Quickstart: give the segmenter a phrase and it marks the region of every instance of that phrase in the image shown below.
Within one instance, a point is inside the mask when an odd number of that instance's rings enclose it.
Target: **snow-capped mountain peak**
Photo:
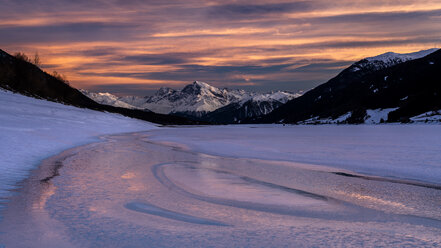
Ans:
[[[183,88],[181,92],[183,93],[195,95],[217,95],[222,94],[222,90],[219,89],[208,84],[204,82],[196,81],[192,82],[194,83],[188,85]]]
[[[205,89],[213,91],[215,91],[219,90],[219,89],[208,84],[204,82],[199,81],[195,81],[191,84],[186,86],[192,86],[198,88]]]
[[[243,98],[249,96],[249,93],[242,92],[242,94],[236,90],[222,89],[217,88],[204,82],[196,81],[191,84],[185,86],[181,91],[177,91],[174,95],[172,100],[176,103],[170,111],[170,113],[184,113],[199,116],[205,113],[213,111],[230,103],[239,101]],[[156,106],[150,106],[151,108]]]
[[[417,59],[422,58],[438,50],[438,48],[429,49],[416,52],[403,54],[391,52],[389,52],[372,57],[369,57],[357,62],[351,66],[351,71],[354,72],[362,70],[378,70],[393,66],[404,62]]]
[[[157,96],[165,96],[171,94],[172,94],[176,91],[171,88],[167,87],[162,87],[154,94]]]
[[[405,61],[417,59],[424,57],[438,50],[438,48],[431,48],[433,49],[429,49],[416,52],[403,54],[391,52],[384,53],[377,56],[371,57],[366,58],[366,60],[371,61],[381,61],[385,63],[388,63],[393,62],[398,60],[403,62]]]

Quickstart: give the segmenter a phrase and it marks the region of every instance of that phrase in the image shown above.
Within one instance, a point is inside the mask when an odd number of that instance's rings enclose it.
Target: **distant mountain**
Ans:
[[[195,121],[180,117],[153,113],[152,112],[135,109],[129,109],[124,106],[116,106],[103,105],[96,102],[87,97],[67,83],[43,71],[35,65],[22,58],[18,58],[10,55],[0,49],[0,88],[7,89],[25,95],[42,99],[63,103],[69,105],[96,110],[122,114],[127,116],[161,124],[199,124],[203,122]]]
[[[279,91],[265,94],[254,95],[239,102],[235,102],[211,112],[206,114],[201,117],[201,119],[211,122],[216,123],[228,124],[229,123],[241,123],[242,120],[249,118],[260,116],[271,113],[275,109],[282,105],[288,101],[300,96],[300,93],[291,93]]]
[[[102,104],[123,106],[125,103],[127,108],[148,109],[156,113],[171,114],[190,117],[206,121],[210,121],[218,123],[233,123],[238,122],[244,118],[256,116],[269,113],[277,107],[290,100],[300,95],[281,91],[263,94],[234,89],[220,89],[203,82],[196,81],[191,84],[187,85],[181,90],[176,90],[165,87],[159,89],[153,96],[147,97],[137,97],[133,96],[117,97],[108,93],[92,93],[84,90],[83,93],[92,99]]]
[[[119,100],[120,99],[116,96],[109,93],[97,93],[91,92],[80,88],[80,92],[84,94],[86,96],[98,103],[105,105],[109,105],[111,106],[124,108],[133,109],[138,109],[138,108],[123,101]]]
[[[355,63],[327,82],[307,92],[302,96],[294,99],[279,107],[268,115],[247,119],[246,122],[271,123],[290,123],[305,124],[328,123],[370,123],[391,122],[434,121],[438,120],[441,107],[441,83],[439,73],[441,69],[441,51],[436,48],[415,53],[407,54],[388,53],[373,57],[364,59]]]
[[[191,116],[199,117],[206,113],[211,112],[219,108],[227,105],[231,103],[240,101],[245,98],[249,98],[252,94],[242,90],[220,89],[203,82],[196,81],[191,84],[187,85],[181,90],[175,90],[168,88],[161,88],[154,96],[146,98],[146,102],[142,106],[159,113],[170,113]]]

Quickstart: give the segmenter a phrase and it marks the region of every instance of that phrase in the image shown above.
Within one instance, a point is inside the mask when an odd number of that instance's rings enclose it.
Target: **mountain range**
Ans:
[[[436,73],[441,63],[437,62],[440,51],[436,48],[405,54],[389,52],[376,56],[363,59],[351,65],[329,81],[303,94],[280,91],[263,94],[247,92],[242,90],[220,89],[205,83],[196,81],[180,90],[176,90],[169,88],[161,88],[151,97],[117,97],[108,93],[94,93],[82,90],[83,94],[100,103],[114,106],[151,111],[158,113],[178,115],[209,122],[226,124],[237,123],[284,123],[307,124],[346,123],[356,124],[361,123],[377,124],[383,122],[405,122],[438,121],[441,117],[440,96],[438,78]]]
[[[300,93],[293,93],[281,91],[266,93],[257,93],[234,89],[220,89],[203,82],[196,81],[191,84],[187,85],[180,90],[176,90],[165,87],[161,88],[152,96],[140,97],[132,96],[118,97],[109,93],[95,93],[84,90],[80,91],[93,100],[102,104],[135,109],[141,109],[163,114],[170,114],[217,123],[237,123],[246,118],[267,114],[278,107],[290,100],[300,96]]]

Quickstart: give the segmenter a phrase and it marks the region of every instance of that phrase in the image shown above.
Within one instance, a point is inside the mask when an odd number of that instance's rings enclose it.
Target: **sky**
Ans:
[[[217,87],[239,88],[259,92],[278,90],[300,91],[310,89],[330,79],[347,66],[360,59],[390,51],[402,53],[417,51],[441,46],[441,0],[303,0],[299,1],[257,0],[94,0],[0,0],[0,49],[10,53],[23,52],[31,56],[38,52],[44,70],[49,72],[56,71],[65,75],[74,87],[123,95],[149,95],[162,86],[180,88],[196,80],[206,82]]]

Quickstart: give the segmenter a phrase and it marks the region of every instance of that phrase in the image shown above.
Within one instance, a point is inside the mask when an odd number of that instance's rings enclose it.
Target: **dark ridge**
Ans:
[[[345,123],[354,124],[363,123],[367,109],[392,108],[398,107],[398,109],[390,113],[386,122],[409,122],[411,117],[427,112],[441,109],[441,82],[438,75],[441,70],[441,49],[422,58],[408,61],[387,68],[370,66],[361,67],[366,64],[366,60],[357,62],[327,82],[307,92],[302,96],[294,99],[281,106],[265,116],[246,119],[246,123],[291,123],[295,124],[313,117],[334,119],[351,111],[352,115]]]
[[[35,65],[27,61],[10,55],[2,50],[0,50],[0,87],[11,91],[17,93],[36,98],[62,103],[68,105],[100,111],[104,111],[121,114],[125,116],[165,125],[180,125],[209,124],[206,122],[191,120],[183,117],[161,114],[140,110],[128,109],[99,104],[84,95],[79,91],[71,86],[67,83],[43,71]]]
[[[334,174],[347,177],[362,178],[363,178],[362,176],[354,175],[355,174],[350,174],[342,172],[331,172]]]
[[[239,124],[243,120],[254,117],[261,116],[265,111],[268,112],[284,104],[278,101],[270,101],[256,102],[252,100],[249,100],[242,104],[238,103],[232,103],[216,110],[208,113],[202,116],[201,119],[214,123],[225,124],[230,124],[234,123]]]

